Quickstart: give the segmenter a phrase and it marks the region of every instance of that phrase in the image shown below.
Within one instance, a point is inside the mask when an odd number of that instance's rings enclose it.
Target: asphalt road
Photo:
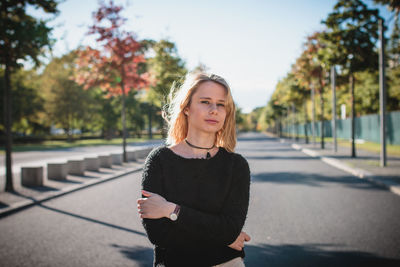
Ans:
[[[241,137],[238,144],[237,152],[245,156],[249,162],[252,174],[251,199],[248,217],[244,230],[250,234],[253,239],[246,246],[245,266],[400,266],[400,197],[382,188],[351,176],[301,152],[293,150],[290,145],[256,134],[250,134]],[[78,191],[0,219],[0,266],[152,266],[152,247],[146,237],[136,212],[136,199],[139,195],[140,183],[140,172]]]

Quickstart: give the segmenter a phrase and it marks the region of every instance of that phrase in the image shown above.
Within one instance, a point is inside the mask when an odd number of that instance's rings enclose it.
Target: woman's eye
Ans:
[[[224,107],[226,105],[222,104],[218,104],[218,106]]]
[[[203,100],[205,101],[201,101],[201,103],[205,104],[209,104],[209,101]]]

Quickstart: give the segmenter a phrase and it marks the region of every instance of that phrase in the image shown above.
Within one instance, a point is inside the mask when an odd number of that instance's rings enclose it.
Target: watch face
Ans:
[[[170,214],[170,219],[173,221],[177,220],[177,214],[173,213]]]

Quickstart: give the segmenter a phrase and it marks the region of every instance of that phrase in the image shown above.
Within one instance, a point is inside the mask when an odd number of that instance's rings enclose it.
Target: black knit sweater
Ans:
[[[244,257],[244,251],[238,251],[227,247],[236,240],[242,229],[246,218],[249,200],[250,174],[248,163],[241,155],[229,152],[220,147],[216,155],[209,159],[187,159],[176,154],[166,146],[155,148],[147,157],[143,173],[142,187],[145,190],[159,194],[169,201],[180,205],[181,207],[178,219],[174,222],[167,218],[155,219],[143,219],[143,225],[151,242],[155,245],[154,266],[210,266],[223,263],[237,257]]]

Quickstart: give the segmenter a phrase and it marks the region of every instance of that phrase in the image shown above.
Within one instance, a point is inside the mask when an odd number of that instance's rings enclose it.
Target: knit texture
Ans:
[[[153,219],[143,219],[143,225],[151,242],[155,245],[154,266],[211,266],[225,262],[237,257],[244,257],[244,251],[238,251],[227,247],[236,240],[242,229],[247,215],[249,200],[250,178],[250,171],[247,161],[239,154],[227,152],[224,148],[220,148],[216,155],[209,159],[189,159],[179,156],[164,145],[153,150],[146,159],[143,173],[142,186],[144,190],[156,193],[162,196],[167,200],[182,206],[177,220],[172,222],[169,218]]]

